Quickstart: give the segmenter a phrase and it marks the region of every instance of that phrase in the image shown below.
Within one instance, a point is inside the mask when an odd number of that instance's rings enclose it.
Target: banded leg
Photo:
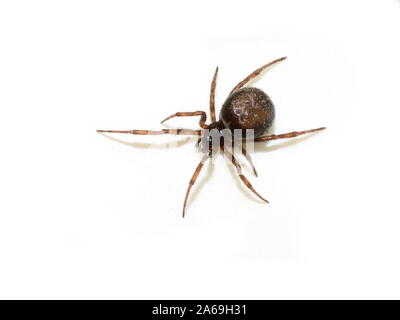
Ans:
[[[216,122],[215,107],[215,95],[216,83],[218,72],[218,66],[215,71],[211,85],[210,94],[210,110],[211,122]]]
[[[145,135],[161,135],[165,134],[182,135],[188,135],[201,136],[202,134],[202,130],[180,129],[163,129],[158,131],[146,130],[98,130],[95,132],[104,133],[122,133],[126,134]]]
[[[276,135],[264,136],[260,137],[255,139],[256,142],[267,141],[281,139],[291,138],[299,136],[305,134],[320,131],[326,129],[325,127],[320,127],[322,128],[319,128],[308,130],[296,132],[296,131],[288,133]]]
[[[198,138],[196,143],[196,147],[199,148],[201,140],[201,138]]]
[[[192,187],[196,181],[199,174],[204,165],[204,164],[208,159],[210,156],[208,153],[203,156],[194,173],[189,183],[185,197],[183,208],[183,213],[182,217],[186,216],[185,215],[185,211],[188,198],[190,191]]]
[[[201,128],[206,129],[207,129],[207,126],[205,124],[207,116],[205,112],[203,111],[196,111],[194,112],[178,112],[168,117],[162,121],[161,120],[161,124],[170,119],[176,117],[186,117],[197,116],[201,116],[200,119],[199,124]]]
[[[253,170],[255,176],[258,177],[258,175],[254,165],[251,158],[250,154],[247,151],[246,146],[243,142],[242,147],[242,152],[243,154],[246,158]]]
[[[242,174],[240,165],[232,153],[225,149],[223,145],[220,146],[222,147],[220,147],[223,153],[229,157],[232,163],[236,168],[237,169],[237,173],[239,177],[246,186],[249,189],[258,197],[262,200],[268,203],[269,203],[268,200],[267,200],[260,195],[253,187],[251,184],[243,174]]]
[[[244,155],[246,159],[249,163],[252,169],[255,176],[258,177],[258,174],[252,161],[252,159],[250,155],[247,151],[246,147],[246,143],[244,139],[242,142],[241,140],[241,151],[243,155]]]
[[[252,79],[254,78],[264,71],[265,69],[274,64],[284,60],[286,59],[286,57],[282,57],[282,58],[277,59],[263,66],[256,70],[235,86],[230,93],[231,94],[242,87],[248,82]]]

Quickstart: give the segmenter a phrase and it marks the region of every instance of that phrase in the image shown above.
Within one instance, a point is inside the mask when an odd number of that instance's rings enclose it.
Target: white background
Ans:
[[[399,165],[400,1],[280,1],[1,1],[0,8],[0,298],[168,298],[172,299],[223,298],[400,298],[400,246]],[[247,170],[246,175],[260,193],[271,201],[264,205],[243,187],[231,167],[220,158],[211,166],[205,167],[193,189],[185,220],[180,215],[188,182],[200,158],[193,142],[175,136],[153,136],[99,135],[95,129],[158,129],[160,120],[177,111],[208,110],[209,87],[214,68],[220,66],[217,90],[217,110],[233,86],[258,67],[281,56],[288,56],[287,60],[266,72],[254,85],[266,91],[274,102],[276,109],[275,133],[326,126],[327,131],[293,141],[280,141],[259,146],[253,156],[259,175],[257,179]],[[171,125],[197,128],[198,119],[171,120]],[[167,142],[177,141],[179,146],[167,149]]]

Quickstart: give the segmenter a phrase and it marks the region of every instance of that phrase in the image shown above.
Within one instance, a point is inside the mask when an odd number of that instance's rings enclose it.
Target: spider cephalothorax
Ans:
[[[252,167],[255,175],[258,176],[250,156],[246,149],[246,141],[258,142],[289,138],[325,129],[324,127],[308,130],[275,135],[264,135],[266,131],[270,128],[275,116],[275,111],[274,106],[270,98],[261,90],[257,88],[243,86],[270,66],[287,58],[283,57],[265,65],[256,70],[234,87],[222,106],[218,122],[216,119],[215,110],[215,92],[218,67],[215,71],[211,86],[210,99],[210,111],[211,123],[206,125],[207,114],[203,111],[187,112],[178,112],[168,117],[161,122],[162,123],[174,117],[179,117],[200,116],[199,124],[201,128],[200,130],[183,129],[163,129],[158,131],[144,130],[97,130],[97,132],[122,133],[145,135],[173,134],[198,136],[198,144],[203,154],[203,156],[194,173],[189,183],[184,202],[183,211],[184,217],[186,205],[191,188],[195,182],[205,162],[219,150],[225,154],[236,168],[238,176],[249,189],[258,197],[263,201],[268,202],[255,190],[247,179],[242,173],[240,164],[236,159],[234,155],[234,151],[239,144],[242,152]]]

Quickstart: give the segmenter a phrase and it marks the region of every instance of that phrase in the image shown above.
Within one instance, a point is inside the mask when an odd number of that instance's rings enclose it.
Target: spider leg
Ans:
[[[265,69],[274,64],[284,60],[286,59],[286,57],[282,57],[282,58],[277,59],[263,66],[256,70],[235,86],[230,93],[231,94],[242,87],[248,82],[252,79],[254,78],[264,71]]]
[[[201,138],[198,138],[196,143],[196,147],[199,148],[201,140]]]
[[[299,136],[305,134],[315,132],[326,129],[325,127],[320,127],[322,128],[319,128],[308,130],[296,132],[296,131],[288,133],[276,135],[265,136],[259,137],[255,139],[256,142],[267,141],[280,139],[291,138]]]
[[[215,107],[215,94],[216,84],[218,72],[218,68],[217,66],[212,80],[210,92],[210,110],[211,120],[212,122],[216,122]]]
[[[180,129],[163,129],[158,131],[146,130],[98,130],[95,132],[104,133],[123,133],[127,134],[144,135],[161,135],[165,134],[182,135],[191,135],[198,136],[202,135],[202,130]]]
[[[262,200],[268,203],[269,203],[268,200],[267,200],[260,195],[253,187],[249,181],[247,179],[242,173],[241,166],[233,155],[232,153],[225,149],[223,145],[220,146],[220,147],[223,153],[229,157],[232,163],[236,168],[237,169],[237,173],[239,177],[246,186],[249,189],[258,197]]]
[[[204,129],[207,129],[207,125],[205,124],[207,117],[206,113],[203,111],[197,111],[193,112],[178,112],[168,117],[162,121],[161,120],[161,124],[170,119],[176,117],[186,117],[197,116],[201,116],[199,123],[200,127]]]
[[[254,165],[252,161],[252,159],[250,155],[247,151],[245,143],[242,143],[242,152],[243,154],[246,158],[253,170],[255,176],[258,177],[258,175]]]
[[[209,153],[208,153],[203,156],[194,173],[189,183],[185,197],[182,216],[183,218],[185,215],[185,211],[188,198],[190,191],[192,187],[196,181],[199,174],[204,165],[204,163],[208,160],[210,156]]]

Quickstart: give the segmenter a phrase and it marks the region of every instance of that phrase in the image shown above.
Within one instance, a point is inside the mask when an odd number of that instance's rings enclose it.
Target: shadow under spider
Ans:
[[[191,137],[187,137],[181,140],[156,144],[152,143],[130,142],[117,138],[103,134],[102,135],[111,140],[131,147],[145,149],[149,148],[160,149],[165,149],[168,147],[180,147],[196,140]],[[254,154],[260,152],[269,152],[296,145],[310,138],[313,134],[308,135],[278,143],[268,147],[268,142],[254,142]],[[210,161],[207,166],[207,170],[199,183],[193,186],[193,190],[190,203],[188,203],[188,207],[190,206],[204,186],[211,177],[214,170],[214,165],[213,161]],[[226,163],[229,171],[232,177],[242,194],[249,199],[257,202],[264,203],[259,199],[253,196],[249,190],[243,185],[238,177],[236,169],[231,163]],[[247,165],[243,166],[244,169],[254,177],[254,176]],[[219,151],[217,156],[223,156]]]
[[[254,153],[261,152],[269,152],[277,150],[298,144],[310,138],[316,133],[311,133],[311,134],[292,139],[272,145],[273,146],[268,146],[268,143],[256,142],[254,144]]]
[[[270,146],[269,147],[267,143],[257,142],[254,143],[254,154],[260,152],[269,152],[292,146],[302,142],[310,138],[314,134],[309,134],[311,135],[304,136],[297,138],[289,140]],[[246,188],[238,177],[236,169],[231,163],[226,163],[231,174],[236,184],[241,192],[245,197],[249,199],[261,203],[265,203],[257,198]],[[248,166],[241,166],[246,168],[246,171],[254,176]],[[256,160],[254,165],[257,165]]]
[[[194,142],[196,140],[191,137],[185,137],[184,139],[180,140],[176,140],[172,142],[158,143],[154,143],[134,142],[130,142],[104,134],[100,133],[102,135],[108,139],[121,144],[137,148],[146,149],[165,149],[169,147],[180,147],[190,142]]]

